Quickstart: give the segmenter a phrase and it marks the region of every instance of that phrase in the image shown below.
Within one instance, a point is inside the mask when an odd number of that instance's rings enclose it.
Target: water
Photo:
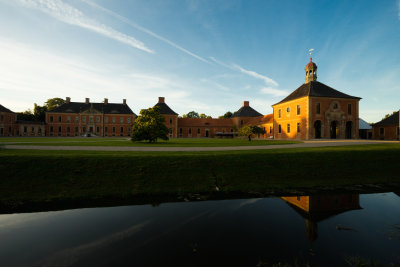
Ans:
[[[106,208],[91,208],[49,212],[0,215],[0,266],[137,266],[272,266],[279,263],[298,263],[322,266],[343,266],[349,258],[366,259],[373,259],[383,264],[400,263],[400,197],[393,193],[358,195],[336,195],[303,197],[248,199],[174,203],[168,203],[159,205],[125,206]]]

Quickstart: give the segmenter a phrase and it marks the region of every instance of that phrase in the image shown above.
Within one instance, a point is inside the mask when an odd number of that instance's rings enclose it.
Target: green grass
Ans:
[[[260,196],[268,194],[285,194],[299,192],[342,189],[350,186],[370,184],[391,185],[390,190],[400,184],[398,161],[400,157],[400,144],[380,144],[376,145],[355,146],[269,150],[198,152],[130,152],[9,150],[0,150],[0,207],[11,210],[32,203],[41,203],[62,202],[101,199],[123,199],[171,196],[176,197],[194,194],[211,195],[215,197],[222,197],[232,195],[245,195]]]
[[[0,144],[31,145],[40,145],[63,146],[128,146],[137,147],[148,146],[153,147],[157,146],[168,147],[217,147],[240,146],[260,146],[282,144],[302,143],[299,141],[266,140],[253,140],[250,142],[246,139],[239,138],[231,139],[207,138],[174,138],[167,141],[160,140],[156,143],[140,142],[133,142],[127,138],[48,138],[0,138]]]

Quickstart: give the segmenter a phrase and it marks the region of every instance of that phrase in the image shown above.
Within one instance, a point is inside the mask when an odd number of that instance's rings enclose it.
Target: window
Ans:
[[[99,133],[100,132],[100,128],[98,127],[96,127],[96,132]]]
[[[127,119],[127,123],[131,124],[129,123],[131,123],[131,118],[129,116]]]
[[[320,114],[320,103],[317,103],[316,106],[316,114]]]
[[[384,128],[380,128],[379,133],[381,134],[379,135],[384,135]]]
[[[60,115],[58,118],[58,122],[62,122],[62,117]]]
[[[272,135],[272,126],[270,126],[270,132]]]
[[[172,128],[169,128],[169,133],[172,134]]]
[[[338,104],[336,103],[333,104],[333,109],[337,109],[338,108]]]
[[[297,133],[300,133],[301,132],[300,123],[297,123]]]
[[[200,134],[200,128],[198,128],[197,133]]]
[[[120,133],[122,134],[123,133],[123,129],[125,128],[121,127],[120,128]]]
[[[240,124],[243,125],[243,120],[242,121],[241,119]]]
[[[287,107],[287,113],[290,113],[290,107]]]
[[[27,131],[27,127],[25,126],[24,126],[24,133],[28,132]]]
[[[67,127],[67,133],[70,133],[70,127]]]
[[[4,119],[4,115],[1,115],[0,117],[0,121],[3,121]]]
[[[181,127],[179,130],[180,134],[182,134],[183,130]]]
[[[108,117],[105,117],[104,119],[104,123],[108,123],[109,120]]]
[[[50,122],[53,122],[54,118],[53,120],[53,116],[50,116]]]
[[[75,119],[75,123],[78,123],[79,121],[79,116],[76,116]]]
[[[112,127],[112,132],[115,133],[116,129],[115,131],[115,127]]]
[[[42,128],[40,127],[38,127],[38,132],[39,134],[42,133]]]
[[[114,117],[112,117],[112,123],[116,123],[116,118]]]
[[[105,130],[104,130],[107,135],[108,132],[108,127],[105,127]]]
[[[89,116],[89,122],[92,123],[94,122],[94,120],[93,116]]]
[[[86,123],[86,116],[83,116],[82,118],[82,122],[85,123]]]
[[[50,126],[50,132],[53,132],[53,126]]]
[[[173,119],[171,118],[169,118],[169,123],[172,124],[173,123]]]
[[[281,109],[279,109],[278,112],[278,118],[281,118]]]
[[[82,127],[82,132],[86,132],[86,127]]]
[[[96,122],[99,123],[100,123],[100,116],[97,116],[96,118]]]
[[[297,115],[300,115],[300,111],[301,111],[300,105],[297,105]]]
[[[122,116],[120,119],[120,123],[124,123],[124,118]]]
[[[290,133],[290,124],[287,124],[287,133]]]
[[[31,132],[34,133],[34,127],[31,127]]]
[[[352,113],[352,104],[348,104],[348,115],[351,115]]]
[[[78,127],[75,127],[75,133],[79,132],[78,131]]]
[[[69,116],[68,115],[66,120],[68,123],[71,122],[71,117]]]
[[[192,131],[190,127],[188,131],[190,135],[191,133],[192,135]]]
[[[62,132],[62,127],[60,126],[59,125],[58,130],[59,133]]]
[[[278,133],[281,133],[281,125],[279,123],[278,128]]]

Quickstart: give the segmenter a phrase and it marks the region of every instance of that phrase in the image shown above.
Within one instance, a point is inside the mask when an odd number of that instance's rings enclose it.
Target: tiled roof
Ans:
[[[396,112],[390,116],[384,119],[379,122],[375,123],[374,126],[399,126],[399,111]]]
[[[15,113],[10,110],[6,108],[0,104],[0,112],[2,112]]]
[[[17,120],[16,123],[19,124],[31,124],[40,125],[44,125],[45,123],[46,122],[38,121],[31,121]]]
[[[127,104],[123,105],[125,104],[113,103],[106,103],[108,104],[100,103],[88,103],[88,104],[81,102],[69,102],[71,103],[66,103],[48,112],[57,113],[78,113],[82,112],[91,108],[93,108],[99,111],[100,112],[104,112],[104,114],[134,114]]]
[[[229,119],[223,119],[203,118],[205,119],[199,118],[178,118],[178,125],[181,127],[198,127],[202,126],[217,127],[232,127],[234,124],[233,120],[228,118]]]
[[[233,113],[232,117],[256,117],[263,116],[263,115],[255,110],[249,106],[242,106],[239,110]]]
[[[322,97],[343,98],[360,99],[362,98],[352,96],[345,94],[326,85],[320,82],[316,81],[312,81],[310,82],[302,85],[281,101],[278,104],[296,99],[307,96]]]
[[[269,123],[273,123],[273,114],[269,114],[261,117],[255,117],[250,119],[246,124],[247,125],[257,125]]]
[[[156,106],[160,107],[160,114],[169,115],[179,115],[171,109],[167,104],[163,103],[158,103],[154,106]]]

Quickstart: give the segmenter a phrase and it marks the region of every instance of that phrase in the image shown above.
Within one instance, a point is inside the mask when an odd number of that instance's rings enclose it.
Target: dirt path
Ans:
[[[295,144],[277,145],[255,146],[243,146],[221,147],[136,147],[132,146],[126,147],[100,146],[49,146],[27,145],[4,145],[3,148],[8,149],[22,149],[45,150],[62,150],[85,151],[158,151],[173,151],[175,152],[179,151],[183,152],[196,151],[226,151],[259,150],[294,148],[324,147],[357,145],[376,144],[386,144],[388,143],[399,144],[399,141],[363,140],[310,140],[303,143]]]

